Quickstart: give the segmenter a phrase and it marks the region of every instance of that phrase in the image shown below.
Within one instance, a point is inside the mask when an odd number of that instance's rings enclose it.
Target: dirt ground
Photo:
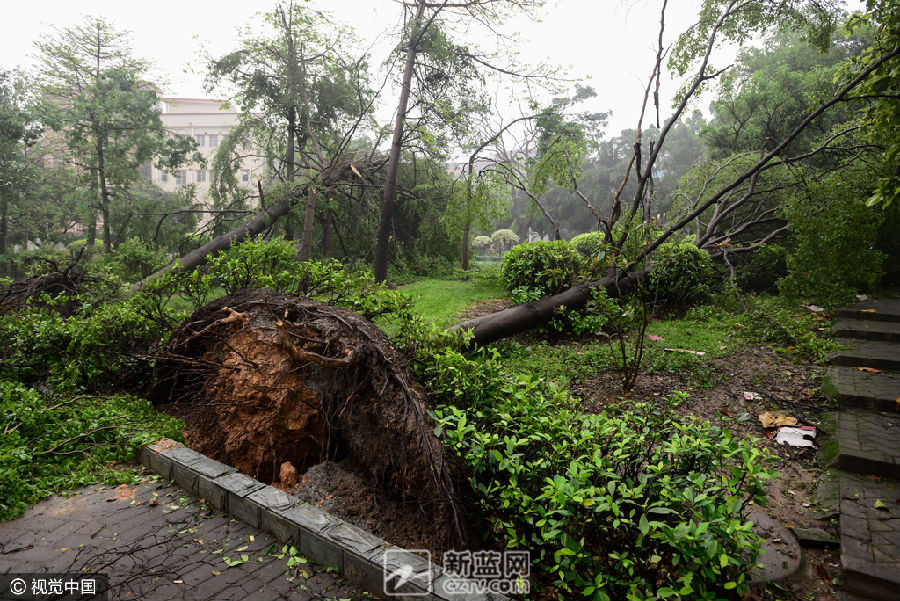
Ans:
[[[695,416],[727,428],[739,436],[750,435],[778,460],[771,465],[777,475],[766,487],[769,503],[765,510],[770,516],[788,527],[808,528],[815,527],[836,535],[836,528],[829,515],[816,505],[815,491],[823,472],[816,462],[822,439],[830,433],[822,422],[822,414],[835,408],[821,395],[821,384],[824,368],[807,362],[799,362],[784,358],[763,347],[750,347],[733,355],[711,361],[712,378],[706,381],[706,386],[698,386],[691,374],[640,374],[633,392],[623,396],[618,373],[603,373],[588,381],[571,383],[570,390],[583,399],[587,411],[600,411],[607,405],[624,400],[656,400],[661,403],[673,389],[688,393],[689,399],[677,408],[681,414]],[[839,573],[839,553],[835,550],[805,548],[802,567],[798,575],[783,588],[773,585],[765,591],[758,591],[759,599],[834,600],[832,580]],[[767,436],[758,416],[767,411],[797,418],[801,425],[817,426],[816,447],[792,447],[779,444]],[[751,400],[745,398],[744,392],[756,393],[760,398]]]

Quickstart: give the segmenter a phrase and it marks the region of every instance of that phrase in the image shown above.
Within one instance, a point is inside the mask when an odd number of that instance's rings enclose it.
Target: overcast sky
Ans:
[[[273,8],[276,3],[224,0],[158,0],[148,3],[113,0],[29,0],[6,4],[0,32],[0,64],[5,69],[32,66],[33,42],[42,34],[51,33],[54,26],[63,27],[78,23],[83,15],[100,15],[110,20],[117,28],[131,31],[133,53],[154,63],[152,74],[168,95],[187,97],[211,97],[203,88],[203,64],[199,57],[204,46],[214,55],[221,55],[236,47],[236,28],[253,22],[255,12]],[[656,42],[659,0],[559,0],[547,5],[538,24],[522,18],[505,24],[506,30],[521,34],[520,52],[523,61],[546,61],[567,68],[569,75],[595,87],[599,97],[590,108],[598,111],[613,110],[609,131],[635,126],[645,83],[651,68]],[[374,44],[372,64],[381,64],[390,48],[385,34],[395,28],[400,18],[400,4],[391,0],[313,0],[312,5],[333,12],[337,19],[352,26],[365,47]],[[699,0],[677,0],[670,2],[667,17],[668,40],[692,23]],[[661,95],[665,110],[677,86],[664,80]],[[390,108],[380,111],[390,118]]]

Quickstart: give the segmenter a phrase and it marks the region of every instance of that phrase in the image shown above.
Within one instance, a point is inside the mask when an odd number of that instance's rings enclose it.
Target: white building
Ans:
[[[225,107],[225,101],[212,99],[178,98],[162,98],[163,112],[161,116],[165,129],[175,135],[192,136],[199,144],[198,150],[206,158],[207,164],[204,168],[197,164],[183,166],[173,174],[165,172],[151,166],[147,175],[151,182],[168,191],[174,191],[180,186],[190,184],[196,187],[196,198],[203,204],[209,206],[210,202],[209,193],[212,162],[218,147],[230,133],[232,128],[238,124],[239,112],[233,108]],[[255,188],[256,179],[263,177],[264,162],[249,149],[245,142],[239,146],[245,151],[242,168],[238,175],[239,182],[250,189]]]

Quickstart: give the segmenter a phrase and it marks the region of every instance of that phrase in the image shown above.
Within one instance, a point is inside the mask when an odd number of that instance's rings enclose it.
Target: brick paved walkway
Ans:
[[[96,486],[87,488],[70,497],[55,497],[37,505],[17,520],[0,523],[0,572],[79,572],[83,570],[110,574],[113,599],[135,599],[157,601],[180,599],[225,601],[230,599],[253,601],[328,599],[366,599],[370,596],[342,583],[330,569],[306,563],[290,574],[287,569],[287,558],[280,559],[266,554],[274,542],[272,538],[201,503],[178,487],[151,478],[142,484],[124,489]],[[224,558],[239,562],[245,554],[247,561],[230,568]]]
[[[841,407],[836,420],[837,464],[840,469],[836,473],[839,489],[841,563],[843,571],[842,585],[846,599],[897,601],[900,584],[900,299],[865,302],[838,310],[833,330],[849,348],[832,354],[829,359],[833,366],[828,373]]]

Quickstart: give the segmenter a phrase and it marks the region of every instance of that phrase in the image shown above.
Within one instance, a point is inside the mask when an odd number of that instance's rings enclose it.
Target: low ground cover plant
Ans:
[[[494,353],[473,361],[453,351],[437,354],[425,378],[439,403],[434,410],[437,431],[473,471],[472,484],[497,540],[509,547],[530,550],[540,578],[553,584],[561,598],[620,599],[719,599],[746,590],[746,573],[758,557],[759,541],[742,515],[749,503],[764,503],[763,483],[773,474],[765,468],[766,455],[749,440],[734,438],[727,430],[642,403],[626,405],[598,414],[586,415],[565,391],[533,377],[506,377]],[[683,395],[675,393],[668,399],[672,409]]]

